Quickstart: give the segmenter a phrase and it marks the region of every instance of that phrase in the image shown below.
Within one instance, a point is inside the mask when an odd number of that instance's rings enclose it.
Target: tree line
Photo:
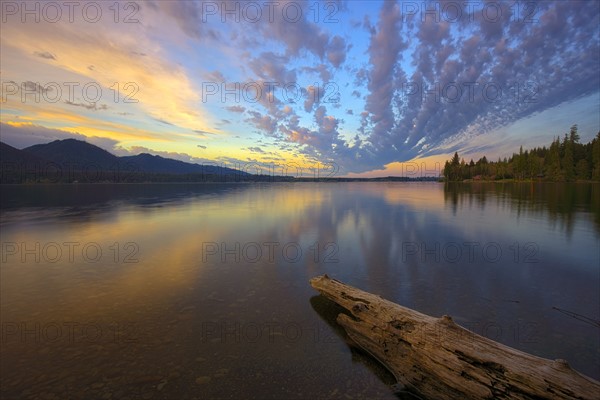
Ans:
[[[600,181],[600,131],[592,141],[586,144],[580,143],[577,125],[572,125],[569,133],[565,133],[564,138],[556,137],[548,147],[538,147],[525,151],[521,145],[518,153],[513,153],[512,157],[498,158],[497,162],[490,161],[484,156],[475,162],[471,159],[468,163],[455,152],[451,160],[446,161],[444,167],[443,174],[445,181],[459,181],[471,179],[478,180],[501,180],[505,179],[524,180],[537,179],[551,181],[565,181],[588,180]]]

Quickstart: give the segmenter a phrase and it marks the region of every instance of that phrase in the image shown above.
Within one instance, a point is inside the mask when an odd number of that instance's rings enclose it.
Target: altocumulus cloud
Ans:
[[[336,161],[347,171],[357,172],[381,168],[387,163],[447,152],[449,144],[487,133],[561,104],[597,92],[599,88],[599,16],[597,4],[590,2],[539,2],[530,19],[508,3],[493,3],[499,8],[497,16],[484,13],[481,3],[478,8],[461,1],[453,4],[463,7],[458,20],[407,15],[403,10],[401,2],[383,1],[376,22],[365,21],[361,26],[368,38],[367,64],[355,72],[365,78],[356,80],[363,87],[352,92],[357,97],[364,93],[364,109],[357,113],[361,121],[360,129],[350,135],[341,135],[339,120],[325,114],[326,109],[320,107],[318,96],[307,97],[292,112],[280,113],[283,102],[270,102],[266,115],[253,110],[246,121],[269,136],[285,142],[297,143],[304,154]],[[347,42],[342,37],[329,34],[305,19],[295,24],[286,24],[282,21],[261,25],[258,29],[284,44],[284,54],[264,53],[259,59],[248,57],[249,65],[259,79],[292,80],[297,72],[289,66],[304,51],[330,63],[323,73],[326,77],[346,61]],[[298,115],[302,111],[313,114],[311,125]],[[312,87],[304,92],[312,95]]]
[[[197,139],[211,135],[211,148],[232,148],[219,136],[249,139],[258,131],[268,144],[246,146],[247,156],[261,156],[275,150],[337,163],[344,173],[377,170],[392,162],[446,153],[455,148],[488,148],[501,139],[495,134],[508,126],[567,103],[599,94],[600,15],[596,1],[508,2],[335,1],[318,3],[322,14],[315,15],[315,3],[281,0],[272,20],[266,16],[255,22],[206,14],[205,1],[149,1],[141,3],[138,25],[114,24],[108,18],[100,22],[105,29],[83,30],[76,24],[28,24],[14,23],[3,26],[3,38],[11,36],[11,47],[3,41],[3,52],[13,57],[26,55],[26,62],[38,62],[47,82],[54,68],[63,72],[66,80],[78,74],[109,89],[117,81],[140,81],[135,104],[122,111],[117,104],[86,106],[74,98],[56,105],[68,113],[93,114],[97,122],[121,111],[145,118],[139,127],[133,117],[114,122],[114,131],[140,131],[140,127],[154,129],[148,136],[186,141],[196,151]],[[202,83],[211,82],[214,88],[253,85],[264,89],[271,82],[279,83],[278,89],[264,93],[255,101],[245,100],[253,95],[229,96],[226,102],[219,93],[206,102]],[[42,77],[22,76],[30,70],[25,68],[4,80],[19,82],[25,90],[43,94]],[[36,125],[28,127],[34,134],[25,137],[61,138],[64,133],[47,131]],[[300,18],[292,22],[280,12],[291,4],[301,8]],[[230,0],[213,2],[222,8],[233,9],[247,3]],[[51,126],[46,110],[33,120]],[[335,23],[324,23],[328,8],[335,10]],[[287,83],[294,83],[292,98],[280,86]],[[10,105],[23,113],[29,111],[16,100]],[[439,13],[447,4],[453,4],[454,14]],[[406,12],[409,3],[417,7],[416,13]],[[522,6],[534,4],[530,14]]]

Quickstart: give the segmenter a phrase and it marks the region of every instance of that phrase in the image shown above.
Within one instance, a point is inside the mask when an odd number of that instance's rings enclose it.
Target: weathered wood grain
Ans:
[[[352,316],[339,313],[337,320],[354,342],[381,362],[392,372],[400,384],[429,398],[436,399],[538,399],[542,398],[559,399],[600,399],[600,383],[575,371],[563,360],[550,360],[531,355],[496,342],[460,327],[448,316],[437,318],[426,315],[383,299],[379,296],[348,286],[323,274],[310,280],[310,284],[325,296],[350,312]]]

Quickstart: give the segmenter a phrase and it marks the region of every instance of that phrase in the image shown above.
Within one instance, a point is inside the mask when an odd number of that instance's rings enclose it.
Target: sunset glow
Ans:
[[[2,141],[18,148],[69,137],[84,139],[120,156],[145,152],[197,163],[213,162],[230,165],[256,163],[272,170],[287,166],[336,165],[336,176],[366,177],[407,174],[402,164],[427,160],[425,170],[439,170],[456,150],[467,159],[509,157],[516,148],[545,145],[577,123],[583,144],[592,139],[600,127],[598,3],[594,2],[478,3],[378,1],[260,2],[219,1],[71,2],[3,2],[1,27]]]

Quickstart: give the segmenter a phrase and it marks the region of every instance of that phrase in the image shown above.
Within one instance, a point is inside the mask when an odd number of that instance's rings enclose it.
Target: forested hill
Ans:
[[[479,180],[500,180],[504,179],[525,180],[538,179],[550,181],[565,181],[588,180],[600,181],[600,131],[593,140],[586,144],[579,143],[580,137],[577,130],[577,125],[573,125],[563,139],[557,137],[549,146],[539,147],[528,150],[521,148],[509,158],[499,159],[495,162],[489,161],[485,156],[476,161],[465,162],[456,152],[451,160],[446,161],[443,172],[446,181],[461,181],[470,179]]]

